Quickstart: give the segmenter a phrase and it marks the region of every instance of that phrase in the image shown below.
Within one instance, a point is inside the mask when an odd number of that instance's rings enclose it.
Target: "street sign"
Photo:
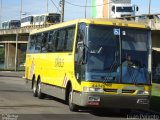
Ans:
[[[113,29],[114,35],[118,35],[116,36],[120,35],[120,29],[115,29],[117,28]]]

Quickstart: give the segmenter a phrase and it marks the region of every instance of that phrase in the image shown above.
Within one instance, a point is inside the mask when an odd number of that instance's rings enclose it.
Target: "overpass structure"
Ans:
[[[5,30],[0,30],[0,48],[3,47],[4,49],[4,61],[0,59],[0,69],[11,70],[9,69],[16,70],[25,62],[25,57],[27,45],[29,33],[31,30],[45,27],[47,26],[35,26],[33,27],[24,28]],[[124,20],[137,22],[142,23],[144,23],[150,27],[152,31],[152,43],[153,49],[160,53],[160,14],[148,14],[144,15],[136,16],[131,16],[120,18],[117,19],[122,19]],[[156,66],[160,66],[160,58],[157,63],[156,61]],[[160,54],[159,55],[160,57]],[[157,56],[156,57],[157,59]]]
[[[36,26],[32,27],[23,28],[11,29],[5,29],[0,30],[0,48],[3,49],[4,53],[5,54],[0,54],[0,70],[12,70],[23,69],[23,65],[25,61],[25,57],[26,53],[28,39],[29,33],[31,30],[46,27],[46,26]]]

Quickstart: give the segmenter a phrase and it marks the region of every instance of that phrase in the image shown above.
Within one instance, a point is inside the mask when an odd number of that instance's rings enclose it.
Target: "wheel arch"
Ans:
[[[68,104],[68,98],[71,87],[72,89],[72,84],[70,80],[67,82],[65,93],[65,100]]]
[[[33,89],[34,81],[36,80],[35,73],[32,77],[32,84],[31,88]]]
[[[39,74],[37,78],[37,85],[38,83],[41,79],[39,78],[41,78]]]

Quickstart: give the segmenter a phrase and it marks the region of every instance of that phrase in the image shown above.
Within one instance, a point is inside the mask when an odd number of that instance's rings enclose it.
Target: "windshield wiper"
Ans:
[[[105,77],[106,79],[103,81],[106,83],[107,82],[108,83],[112,83],[113,81],[113,79],[111,80],[112,79],[107,79],[107,78],[111,78],[111,77],[115,78],[112,76],[112,74],[115,68],[118,64],[116,58],[115,60],[112,64],[109,71],[109,75],[108,73]]]

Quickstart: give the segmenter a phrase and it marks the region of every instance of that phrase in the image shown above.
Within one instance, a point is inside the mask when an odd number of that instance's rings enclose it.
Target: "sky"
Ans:
[[[0,11],[0,13],[2,17],[2,21],[17,19],[21,19],[20,18],[21,0],[2,0],[2,8]],[[26,0],[22,0],[22,13],[26,13],[27,15],[47,13],[47,0]],[[85,16],[85,8],[83,7],[79,7],[71,5],[67,3],[65,3],[65,21],[66,21],[78,18],[84,18]],[[139,6],[139,12],[136,14],[148,14],[148,12],[149,0],[132,0],[132,4],[135,4]],[[160,0],[151,0],[151,13],[160,13]],[[48,0],[49,2],[48,7],[48,11],[51,12],[58,12],[57,8],[54,5],[51,1],[51,0]],[[66,0],[66,1],[79,5],[84,6],[86,0]],[[90,18],[91,16],[91,8],[89,7],[87,7],[87,18]],[[61,0],[52,0],[54,2],[57,7],[59,7],[59,1]],[[87,0],[87,4],[88,6],[92,5],[91,2],[93,0]]]

